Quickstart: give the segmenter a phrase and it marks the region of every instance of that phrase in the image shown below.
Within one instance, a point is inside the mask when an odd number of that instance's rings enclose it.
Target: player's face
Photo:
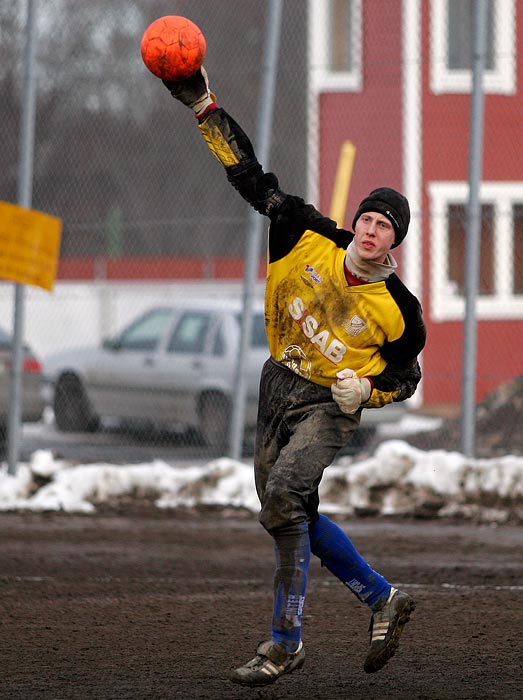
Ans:
[[[374,212],[366,212],[358,218],[355,227],[355,234],[354,241],[356,249],[361,258],[365,260],[382,263],[385,259],[390,249],[394,242],[395,234],[393,226],[389,219],[380,213]]]

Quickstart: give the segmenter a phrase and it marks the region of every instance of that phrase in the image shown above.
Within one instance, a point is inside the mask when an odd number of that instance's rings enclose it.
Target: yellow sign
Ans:
[[[26,209],[0,200],[0,277],[18,283],[35,285],[51,291],[54,285],[59,254],[62,225],[61,219],[34,210]]]

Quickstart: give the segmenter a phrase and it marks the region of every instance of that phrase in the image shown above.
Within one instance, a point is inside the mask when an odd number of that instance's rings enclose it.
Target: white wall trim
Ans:
[[[523,203],[523,182],[483,182],[480,187],[480,202],[494,206],[494,241],[493,250],[481,251],[481,254],[494,256],[494,293],[490,295],[478,295],[476,308],[478,319],[483,320],[506,320],[523,319],[523,295],[515,295],[511,292],[512,286],[512,268],[510,252],[513,248],[513,233],[511,209],[513,203]],[[432,182],[427,185],[430,199],[431,245],[430,257],[431,261],[430,302],[432,320],[441,322],[464,319],[465,303],[464,297],[456,293],[452,288],[447,265],[449,249],[447,214],[449,204],[468,204],[468,183],[463,181]]]
[[[316,27],[318,8],[317,0],[308,0],[307,31],[308,50],[307,52],[308,60],[307,75],[308,73],[307,89],[307,201],[319,206],[319,136],[320,132],[319,125],[319,95],[315,88],[314,63],[314,52],[313,48],[316,40]]]
[[[307,33],[308,47],[308,132],[307,142],[308,156],[308,172],[307,195],[308,201],[318,205],[319,201],[319,144],[320,136],[319,113],[319,101],[322,93],[337,92],[358,92],[362,90],[363,70],[362,43],[362,0],[354,0],[356,14],[359,18],[354,24],[354,49],[353,56],[354,70],[345,72],[333,72],[328,69],[328,12],[330,0],[308,0],[308,29]]]
[[[422,262],[422,133],[422,114],[421,105],[422,95],[421,72],[421,8],[418,0],[403,0],[402,9],[403,76],[402,153],[402,176],[404,192],[409,202],[411,213],[409,232],[403,243],[402,271],[400,275],[409,289],[421,300],[423,285]],[[423,381],[415,395],[409,402],[411,406],[420,406],[423,402]],[[419,362],[423,365],[423,357]]]
[[[421,260],[422,256],[422,128],[421,97],[422,93],[421,76],[421,10],[419,0],[403,0],[402,16],[403,20],[403,114],[402,119],[403,141],[403,169],[402,176],[404,191],[411,207],[411,221],[408,234],[402,246],[404,250],[403,264],[405,283],[416,296],[421,296],[423,285]]]
[[[328,23],[330,0],[309,0],[309,13],[310,31],[309,35],[312,40],[310,44],[310,54],[312,86],[316,93],[340,91],[360,91],[362,87],[362,0],[353,0],[355,14],[357,18],[354,24],[352,37],[353,43],[352,60],[354,67],[352,71],[330,71],[328,64],[328,39],[330,35]]]
[[[486,70],[483,77],[483,88],[485,93],[498,94],[515,94],[517,86],[516,63],[516,38],[515,33],[516,19],[515,0],[496,0],[495,5],[496,20],[494,30],[494,47],[495,65],[492,70]],[[430,88],[434,94],[457,93],[470,93],[472,89],[472,71],[468,70],[459,71],[455,70],[450,71],[447,67],[447,48],[448,4],[449,0],[431,0],[430,37]]]

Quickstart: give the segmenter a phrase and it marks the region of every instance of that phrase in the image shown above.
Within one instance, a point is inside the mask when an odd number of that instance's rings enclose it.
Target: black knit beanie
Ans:
[[[410,220],[410,209],[408,201],[402,194],[391,188],[383,187],[374,190],[361,202],[353,220],[353,231],[358,219],[363,213],[373,211],[380,213],[387,217],[393,225],[395,232],[395,239],[392,248],[398,246],[406,236]]]

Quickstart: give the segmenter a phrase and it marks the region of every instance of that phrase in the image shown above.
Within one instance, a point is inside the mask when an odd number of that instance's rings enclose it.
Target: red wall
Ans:
[[[469,180],[469,132],[471,101],[470,96],[458,94],[434,95],[429,90],[429,58],[422,63],[423,103],[422,109],[423,137],[422,171],[425,183],[436,181]],[[460,403],[462,389],[462,358],[463,330],[461,322],[432,322],[430,316],[430,217],[425,215],[423,235],[424,262],[423,267],[423,302],[429,340],[423,355],[424,371],[424,403]],[[482,179],[488,181],[523,180],[521,158],[515,157],[514,144],[521,143],[521,133],[523,126],[523,91],[521,63],[519,58],[517,93],[513,96],[485,95],[484,143],[483,150]],[[478,400],[501,384],[523,373],[523,321],[484,320],[477,323],[477,374],[476,395]],[[523,2],[519,0],[517,11],[518,28],[517,55],[521,57],[523,49]],[[430,57],[428,31],[424,29],[422,43],[423,57]],[[423,210],[430,213],[426,183],[423,189]],[[424,4],[423,26],[429,27],[428,5]],[[489,255],[491,251],[483,250],[482,254]]]
[[[345,140],[349,140],[357,147],[345,223],[345,228],[351,228],[352,218],[360,201],[373,189],[382,185],[402,189],[401,166],[402,103],[401,46],[401,13],[376,12],[379,2],[367,2],[363,4],[364,14],[363,51],[363,89],[361,93],[326,93],[321,95],[319,108],[320,138],[320,166],[319,179],[320,209],[328,215],[341,145]],[[373,66],[379,66],[379,76],[368,69]],[[385,119],[388,128],[382,128]]]
[[[428,321],[428,341],[423,356],[423,397],[425,405],[446,404],[459,404],[461,400],[463,376],[462,366],[463,342],[463,323],[456,321],[439,324],[431,323],[425,314]],[[490,321],[478,323],[477,332],[477,371],[476,394],[478,401],[500,385],[513,379],[523,373],[523,357],[520,349],[523,345],[523,323],[519,321]]]
[[[243,278],[245,271],[245,262],[242,258],[234,257],[221,258],[181,257],[168,258],[164,257],[125,257],[113,259],[106,259],[84,257],[80,258],[64,258],[59,261],[57,276],[58,281],[79,281],[110,280],[175,281],[184,280],[229,279],[234,280]],[[258,273],[259,279],[265,279],[266,273],[266,263],[264,259],[260,264]]]

